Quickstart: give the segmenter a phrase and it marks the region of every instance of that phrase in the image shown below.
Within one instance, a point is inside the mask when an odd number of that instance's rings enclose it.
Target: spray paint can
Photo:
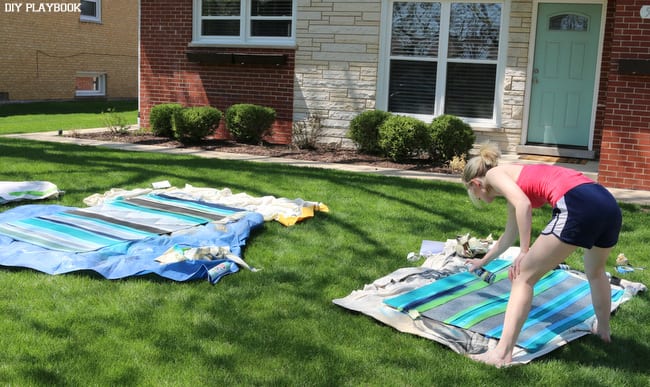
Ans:
[[[494,282],[496,277],[495,273],[494,273],[482,268],[473,271],[474,275],[475,274],[485,282],[489,284],[493,283]]]

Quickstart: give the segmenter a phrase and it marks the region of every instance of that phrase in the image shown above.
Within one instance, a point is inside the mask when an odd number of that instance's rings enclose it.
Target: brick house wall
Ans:
[[[79,12],[26,12],[26,3],[14,3],[23,5],[20,12],[1,9],[0,36],[0,94],[10,101],[71,99],[75,98],[76,74],[80,72],[96,72],[106,74],[106,98],[137,98],[137,66],[138,9],[136,0],[112,0],[102,2],[101,23],[81,21]]]
[[[229,106],[239,103],[251,103],[270,107],[276,110],[276,121],[272,129],[272,135],[264,139],[273,143],[290,143],[293,121],[294,49],[213,47],[192,47],[192,0],[141,0],[140,65],[140,124],[144,127],[149,127],[149,113],[152,106],[163,103],[176,102],[186,106],[210,105],[224,112]],[[225,55],[239,55],[243,60],[225,64],[217,59]],[[282,57],[285,64],[264,64],[264,59],[269,56]],[[226,137],[223,121],[217,133],[217,137]]]
[[[348,147],[353,145],[346,135],[350,120],[362,111],[376,108],[377,95],[382,6],[382,0],[358,1],[297,0],[296,51],[289,50],[285,53],[295,62],[295,74],[291,73],[291,65],[277,70],[282,72],[280,76],[273,75],[275,89],[285,91],[291,90],[288,85],[277,86],[278,79],[294,77],[292,102],[280,107],[285,109],[289,121],[298,122],[310,116],[318,116],[324,129],[320,142]],[[171,6],[168,1],[154,2],[144,0],[142,4],[141,119],[147,126],[148,110],[153,104],[176,101],[187,104],[210,103],[221,109],[242,99],[257,97],[264,105],[269,96],[263,93],[247,97],[245,87],[237,93],[229,94],[212,85],[218,83],[230,90],[239,86],[231,80],[244,82],[257,75],[246,67],[232,66],[200,65],[188,63],[185,53],[189,50],[212,52],[239,52],[243,50],[190,47],[192,2],[188,0]],[[497,143],[504,152],[515,152],[521,141],[525,106],[533,6],[531,0],[513,0],[510,6],[508,34],[504,41],[507,46],[507,60],[503,84],[500,128],[474,127],[478,143],[488,140]],[[603,113],[598,111],[594,142],[600,143]],[[604,87],[600,88],[599,101],[605,100]],[[290,134],[274,142],[290,141]],[[209,72],[214,83],[205,84]],[[288,122],[284,127],[289,131],[292,126]],[[253,50],[260,52],[273,52],[268,50]],[[206,86],[195,88],[192,84]]]
[[[362,111],[376,108],[379,83],[382,4],[387,4],[381,0],[352,0],[347,2],[331,0],[296,0],[296,48],[291,49],[216,47],[192,47],[192,1],[141,0],[141,122],[146,126],[150,107],[157,103],[178,102],[189,105],[210,104],[222,110],[234,103],[249,102],[273,107],[279,112],[272,143],[290,143],[292,123],[318,116],[325,131],[321,142],[346,146],[352,144],[346,137],[350,120]],[[648,188],[646,173],[650,154],[649,121],[650,100],[649,75],[620,72],[620,59],[650,60],[650,19],[641,19],[639,12],[644,0],[618,0],[606,2],[603,46],[592,149],[600,159],[599,180],[608,186],[626,188]],[[507,59],[502,87],[501,126],[494,128],[473,128],[477,134],[477,144],[486,140],[497,142],[504,152],[516,152],[521,143],[527,99],[526,92],[531,45],[530,41],[534,3],[529,0],[511,0],[508,18],[508,34],[504,37]],[[213,64],[188,60],[190,55],[248,54],[284,55],[287,62],[279,66],[256,64]]]
[[[607,94],[598,176],[601,183],[609,187],[647,190],[650,185],[650,19],[641,19],[640,14],[641,7],[649,4],[644,0],[617,0],[614,5],[615,11],[611,41],[611,54],[607,79]],[[627,67],[630,63],[645,66],[635,73]],[[625,62],[627,60],[635,60],[640,62]]]

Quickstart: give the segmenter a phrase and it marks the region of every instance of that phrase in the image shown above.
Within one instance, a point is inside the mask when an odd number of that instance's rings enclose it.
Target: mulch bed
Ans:
[[[269,144],[253,145],[237,143],[236,141],[209,138],[195,144],[185,145],[177,141],[164,137],[159,137],[149,134],[132,131],[124,134],[105,131],[103,132],[74,132],[69,136],[77,138],[130,143],[134,144],[164,146],[172,148],[190,148],[203,150],[286,158],[331,163],[352,164],[374,166],[380,168],[389,168],[448,174],[454,174],[448,166],[433,163],[430,159],[424,157],[411,159],[401,163],[397,163],[383,157],[371,155],[362,154],[352,149],[335,148],[301,149],[291,145]]]

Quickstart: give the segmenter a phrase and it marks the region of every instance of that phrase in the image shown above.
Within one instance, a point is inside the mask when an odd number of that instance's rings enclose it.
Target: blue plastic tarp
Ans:
[[[255,212],[248,212],[241,218],[225,224],[208,223],[182,232],[156,236],[111,246],[88,252],[69,252],[52,250],[0,235],[0,266],[29,268],[50,274],[60,274],[86,270],[94,271],[108,279],[116,279],[134,276],[153,274],[176,281],[207,279],[214,283],[224,276],[239,270],[237,265],[226,259],[204,260],[189,260],[164,264],[154,260],[173,247],[227,246],[231,253],[241,258],[243,249],[250,235],[252,229],[262,226],[264,222],[262,215]],[[30,217],[49,215],[76,208],[57,205],[24,205],[0,213],[0,224]],[[219,270],[225,266],[228,270]]]

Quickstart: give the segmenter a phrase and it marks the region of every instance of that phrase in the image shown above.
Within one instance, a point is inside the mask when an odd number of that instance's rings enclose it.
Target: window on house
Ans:
[[[80,72],[76,74],[75,83],[75,95],[79,97],[92,96],[106,96],[106,74],[93,72]]]
[[[80,7],[81,11],[80,20],[83,21],[97,22],[101,22],[101,0],[80,0],[81,5]]]
[[[398,113],[432,116],[451,114],[464,118],[470,122],[495,122],[498,108],[497,80],[501,65],[499,48],[502,25],[502,3],[453,2],[449,1],[432,2],[392,1],[391,6],[391,21],[388,58],[387,110]]]
[[[572,14],[563,14],[554,16],[549,19],[549,30],[574,31],[580,31],[578,32],[588,31],[589,24],[588,22],[588,18],[584,16]]]
[[[294,43],[295,11],[295,1],[289,0],[194,0],[194,42],[199,43],[228,44],[237,44],[244,45],[249,44],[288,45]]]

